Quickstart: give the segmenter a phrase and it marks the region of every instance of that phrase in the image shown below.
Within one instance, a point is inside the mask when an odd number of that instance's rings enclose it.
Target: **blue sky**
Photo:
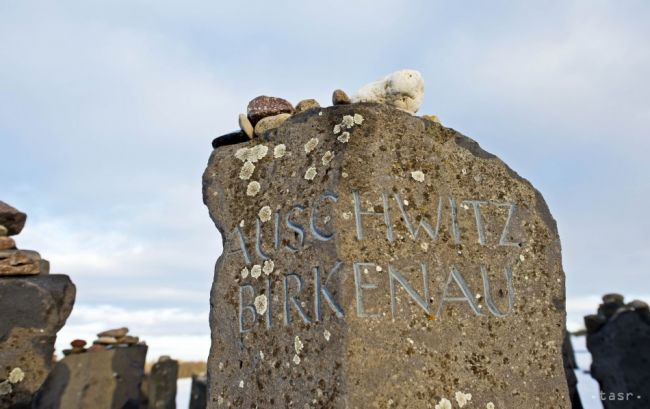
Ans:
[[[134,0],[88,1],[1,1],[0,7],[0,198],[29,213],[27,227],[17,239],[19,247],[39,250],[52,264],[52,271],[69,274],[78,286],[77,304],[60,342],[125,323],[149,341],[153,356],[169,353],[187,359],[204,359],[209,347],[207,312],[213,265],[221,250],[220,239],[201,201],[201,177],[214,137],[237,128],[237,117],[251,98],[261,94],[281,96],[293,102],[312,97],[327,105],[335,87],[352,92],[366,83],[403,67],[421,71],[427,90],[421,114],[437,114],[444,124],[468,135],[531,181],[544,195],[560,228],[572,326],[579,325],[581,315],[595,308],[600,294],[613,291],[649,299],[650,227],[646,206],[649,201],[650,95],[650,3],[642,1],[435,2],[335,1],[326,2],[243,2]]]

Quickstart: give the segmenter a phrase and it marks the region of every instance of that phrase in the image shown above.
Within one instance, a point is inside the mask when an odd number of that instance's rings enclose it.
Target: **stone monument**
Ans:
[[[603,303],[599,306],[597,314],[586,316],[585,321],[587,329],[587,347],[592,356],[591,374],[600,384],[600,398],[605,409],[647,409],[650,405],[650,310],[647,303],[637,300],[625,303],[622,294],[606,294],[603,298]]]
[[[564,277],[557,227],[540,192],[496,157],[482,150],[474,141],[431,119],[413,116],[412,103],[398,104],[389,101],[409,98],[395,74],[386,90],[396,90],[376,103],[356,97],[329,108],[312,107],[291,116],[286,111],[276,125],[250,138],[228,136],[230,143],[217,142],[203,176],[203,199],[223,239],[223,253],[217,261],[211,295],[212,344],[208,365],[208,408],[457,408],[570,408],[562,355],[565,319]]]

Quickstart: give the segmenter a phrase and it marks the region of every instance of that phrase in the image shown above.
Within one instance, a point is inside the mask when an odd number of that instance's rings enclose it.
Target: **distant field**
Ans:
[[[188,378],[195,374],[205,373],[207,370],[207,366],[206,362],[198,361],[179,361],[179,373],[178,378]],[[149,373],[151,368],[155,362],[147,362],[145,365],[145,372]]]

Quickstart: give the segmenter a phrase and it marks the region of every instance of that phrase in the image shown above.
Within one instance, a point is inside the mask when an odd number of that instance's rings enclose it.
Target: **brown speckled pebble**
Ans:
[[[250,101],[247,107],[247,116],[253,128],[262,119],[266,117],[273,116],[284,113],[289,113],[290,115],[293,111],[293,107],[290,102],[284,99],[275,97],[266,96],[259,96]]]

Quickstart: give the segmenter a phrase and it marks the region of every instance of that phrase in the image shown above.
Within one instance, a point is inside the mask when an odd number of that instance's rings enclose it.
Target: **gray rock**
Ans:
[[[33,409],[118,409],[139,409],[141,397],[140,389],[144,374],[144,369],[147,347],[143,345],[137,345],[126,348],[117,348],[89,353],[68,355],[56,364],[34,400]]]
[[[7,230],[7,234],[10,236],[19,234],[24,227],[27,218],[26,214],[16,209],[4,202],[0,200],[0,225],[4,226]]]
[[[293,107],[290,102],[281,98],[265,96],[259,96],[250,101],[247,107],[247,117],[254,128],[260,120],[270,116],[274,116],[285,113],[291,114],[293,111]]]
[[[75,299],[75,287],[67,275],[48,275],[44,276],[5,278],[0,278],[0,381],[4,380],[12,369],[19,368],[24,372],[24,379],[19,383],[13,385],[11,393],[0,396],[0,407],[28,407],[36,391],[40,388],[52,366],[52,360],[57,332],[61,329],[70,313]]]
[[[291,118],[273,132],[273,137],[214,150],[203,178],[203,197],[211,217],[224,239],[224,252],[217,262],[211,296],[212,344],[208,362],[209,384],[208,407],[275,408],[295,407],[360,408],[391,407],[409,408],[432,407],[444,398],[454,401],[472,395],[470,407],[483,408],[491,401],[496,407],[529,408],[544,406],[569,409],[570,401],[562,355],[565,317],[564,282],[557,227],[540,193],[499,159],[481,149],[477,143],[453,130],[381,104],[350,104],[310,111]],[[238,177],[243,162],[235,156],[238,149],[266,145],[255,150],[286,151],[286,155],[264,155],[256,162],[253,176],[263,188],[255,197],[246,196],[248,181]]]
[[[149,408],[154,409],[176,409],[176,396],[178,372],[178,361],[169,359],[160,359],[157,363],[152,366],[148,381],[148,388]]]
[[[624,310],[609,319],[595,331],[589,331],[587,335],[587,347],[592,356],[591,376],[598,381],[601,391],[600,397],[605,409],[647,409],[650,405],[650,378],[648,368],[650,368],[650,320],[647,316],[647,310]]]
[[[190,398],[189,409],[206,409],[207,405],[207,376],[203,375],[197,375],[192,375],[191,391]]]

